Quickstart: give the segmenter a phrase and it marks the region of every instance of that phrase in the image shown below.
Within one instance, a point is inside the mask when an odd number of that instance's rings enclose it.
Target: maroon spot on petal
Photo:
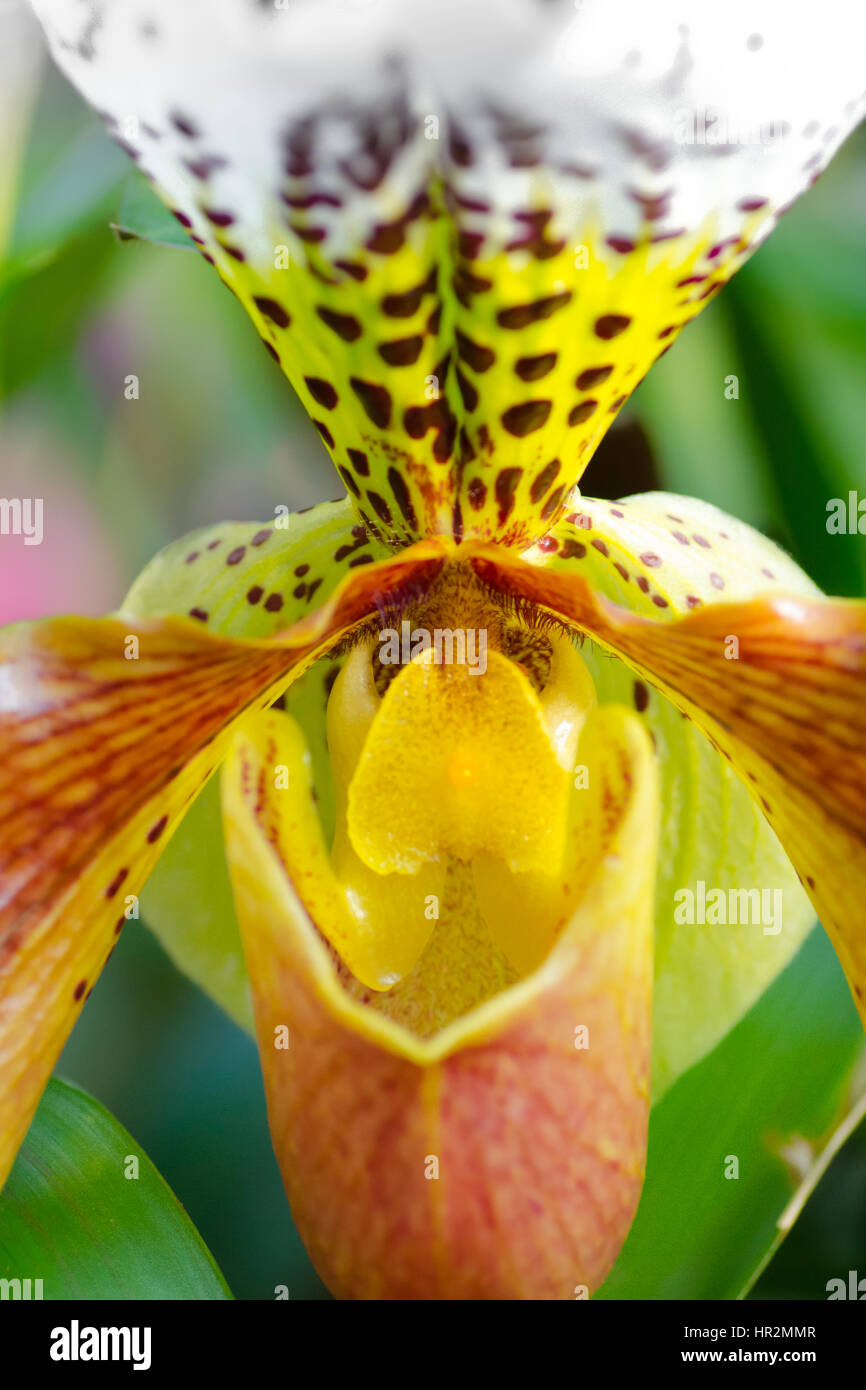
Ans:
[[[613,314],[600,316],[595,322],[594,329],[596,336],[604,340],[609,340],[621,334],[631,324],[631,318],[625,315]]]
[[[265,601],[264,608],[270,612],[277,612],[281,610],[283,606],[283,596],[279,593],[271,593]]]
[[[246,597],[248,602],[252,605],[258,604],[263,595],[264,591],[261,585],[253,585],[247,592]]]
[[[316,312],[321,321],[343,340],[349,342],[354,342],[361,336],[362,330],[361,325],[355,316],[337,313],[323,306],[317,306]]]
[[[614,235],[607,238],[606,244],[615,251],[621,254],[627,254],[635,250],[636,243],[634,240],[623,236]]]
[[[215,155],[203,155],[199,157],[184,160],[184,165],[194,177],[202,181],[209,179],[213,173],[226,166],[226,161],[223,157]]]
[[[775,580],[776,577],[773,571],[766,567],[762,567],[761,572],[762,574],[771,579]]]
[[[562,544],[560,554],[562,559],[581,559],[585,557],[586,553],[586,546],[581,542],[573,538],[566,538]]]
[[[272,534],[271,528],[263,528],[256,532],[249,543],[253,546],[258,547],[265,543]]]
[[[697,534],[693,534],[692,538],[695,542],[697,544],[704,548],[711,548],[711,544],[704,536]]]
[[[689,539],[682,531],[673,531],[671,534],[679,543],[686,546],[690,545]]]
[[[629,574],[625,566],[619,561],[614,562],[614,567],[625,582],[629,582]]]
[[[544,553],[554,553],[558,548],[558,541],[551,534],[543,537],[537,542],[537,549]]]
[[[314,400],[327,410],[334,410],[335,405],[339,398],[334,388],[329,381],[325,381],[320,377],[304,377],[304,383]]]
[[[566,485],[561,485],[552,492],[542,508],[540,515],[542,520],[548,521],[559,509],[567,490]]]
[[[451,284],[458,300],[463,307],[471,310],[473,297],[483,294],[492,288],[493,282],[489,279],[472,273],[464,266],[460,266],[452,278]]]
[[[514,372],[522,381],[534,381],[542,378],[548,374],[556,364],[558,355],[554,351],[530,357],[522,357],[515,363]]]
[[[423,338],[420,334],[379,344],[377,349],[380,355],[388,365],[396,367],[412,365],[417,361],[423,348]]]
[[[413,288],[401,293],[386,295],[382,300],[381,305],[383,313],[388,317],[401,318],[408,318],[417,312],[425,295],[436,291],[437,279],[437,273],[435,268],[423,283]]]
[[[455,333],[458,355],[474,371],[480,374],[488,370],[495,361],[495,353],[488,347],[478,344],[461,331],[456,329]]]
[[[199,129],[191,118],[184,113],[177,111],[169,113],[169,120],[178,132],[188,138],[197,138],[200,133]]]
[[[606,557],[609,555],[609,549],[606,543],[601,538],[595,538],[591,543],[594,548],[601,554]]]
[[[279,354],[272,344],[263,338],[263,345],[269,354],[278,365],[281,365],[281,360]]]
[[[74,990],[74,999],[79,1002],[83,997],[87,988],[87,982],[85,978],[84,980],[79,981]]]
[[[310,564],[303,563],[295,567],[294,574],[297,577],[302,577],[308,573],[310,569]]]
[[[225,565],[233,566],[238,564],[243,559],[246,550],[246,546],[239,546],[231,551],[226,558]]]
[[[108,900],[115,895],[127,877],[129,871],[127,867],[122,867],[116,874],[114,878],[107,887],[105,891],[105,896]]]
[[[386,256],[395,254],[404,246],[406,238],[406,225],[403,219],[399,219],[391,223],[380,224],[375,227],[366,242],[366,249],[372,252]]]
[[[168,819],[168,815],[163,815],[153,826],[147,834],[147,842],[153,844],[160,837],[166,826]]]
[[[610,508],[610,515],[614,516],[618,518],[624,518],[625,513],[621,510],[616,508]]]
[[[335,448],[335,440],[328,427],[324,422],[314,418],[312,422],[317,429],[327,446],[331,448]]]
[[[568,418],[568,422],[570,426],[575,426],[585,421],[593,415],[597,409],[598,403],[596,399],[590,398],[575,406],[570,412]]]
[[[474,476],[470,481],[467,488],[467,495],[471,506],[476,510],[482,509],[485,504],[487,492],[486,486],[482,479]]]
[[[500,525],[504,524],[514,507],[516,491],[523,473],[523,469],[518,467],[510,467],[501,470],[497,475],[495,482],[495,495],[498,506],[498,520]]]
[[[194,551],[186,556],[185,563],[189,564],[193,562],[198,558],[200,551]]]
[[[398,506],[404,518],[411,529],[417,531],[417,519],[407,484],[401,473],[396,468],[391,467],[388,472],[387,479]]]
[[[692,595],[688,595],[686,598],[686,604],[689,609],[693,609],[702,605],[702,601],[699,597]]]
[[[195,607],[189,610],[188,615],[189,616],[203,622],[207,621],[208,617],[208,613],[200,607]]]
[[[375,512],[384,523],[389,526],[393,524],[393,519],[391,511],[386,499],[377,492],[368,489],[367,496],[369,501]]]
[[[661,557],[653,552],[645,552],[639,557],[642,563],[648,567],[659,567],[662,563]]]
[[[766,206],[768,199],[761,197],[748,197],[739,201],[737,205],[738,210],[745,212],[756,211]]]
[[[532,302],[498,311],[497,321],[501,327],[511,330],[517,330],[525,328],[531,324],[549,318],[572,301],[572,291],[565,291],[552,296],[548,296]]]
[[[390,424],[392,404],[390,393],[385,387],[356,377],[350,377],[350,384],[352,389],[364,408],[366,414],[373,424],[382,429],[387,429]]]
[[[551,400],[528,401],[510,408],[501,415],[502,425],[508,433],[520,439],[543,427],[550,415],[552,407]]]
[[[556,458],[549,462],[535,478],[530,487],[530,499],[533,504],[537,504],[545,495],[555,479],[560,469],[560,460]]]
[[[479,395],[477,390],[460,369],[456,368],[456,375],[458,386],[465,409],[470,413],[476,409],[479,401]]]
[[[363,477],[369,476],[369,463],[367,455],[362,451],[350,447],[347,451],[349,459],[357,473]]]
[[[668,601],[662,596],[658,594],[654,594],[652,597],[653,604],[659,608],[668,608]]]
[[[360,498],[360,490],[359,486],[350,470],[342,465],[338,465],[338,472],[348,491],[352,493],[356,498]]]
[[[203,208],[202,211],[204,215],[211,224],[218,227],[226,227],[232,225],[235,220],[234,214],[221,210]]]
[[[277,301],[268,297],[260,296],[254,297],[253,302],[262,314],[281,328],[287,328],[291,321],[289,314]]]
[[[352,278],[358,282],[363,282],[369,273],[367,267],[360,263],[343,259],[339,259],[334,262],[335,267],[342,270]]]
[[[587,369],[581,372],[576,379],[577,389],[584,390],[590,389],[605,382],[610,376],[614,369],[612,364]]]
[[[649,704],[649,690],[644,682],[636,679],[634,682],[633,695],[635,707],[638,712],[644,712],[647,708]]]
[[[721,590],[725,588],[725,580],[721,575],[715,572],[711,572],[709,578],[711,585],[718,590]]]
[[[645,594],[649,592],[649,582],[644,575],[638,575],[636,581],[639,588]]]

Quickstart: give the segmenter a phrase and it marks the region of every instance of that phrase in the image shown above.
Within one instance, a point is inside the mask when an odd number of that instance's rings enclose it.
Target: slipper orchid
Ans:
[[[169,547],[143,572],[117,616],[20,624],[0,636],[0,1176],[5,1176],[68,1031],[163,849],[145,913],[180,962],[241,1018],[248,970],[275,1149],[299,1231],[332,1292],[358,1298],[557,1298],[598,1288],[620,1250],[642,1190],[652,1055],[655,1096],[718,1041],[792,956],[818,910],[863,1011],[866,985],[866,604],[824,598],[787,556],[748,527],[695,500],[652,493],[613,504],[580,496],[579,475],[630,392],[823,167],[863,110],[862,19],[830,0],[818,26],[798,22],[781,3],[731,3],[722,14],[665,0],[481,0],[255,3],[251,0],[33,0],[59,64],[103,117],[238,298],[315,421],[349,496],[288,520],[212,527]],[[701,881],[739,895],[781,893],[783,919],[702,933],[676,920],[676,890]],[[218,810],[209,789],[180,823],[220,762],[225,845],[243,948],[210,917]]]

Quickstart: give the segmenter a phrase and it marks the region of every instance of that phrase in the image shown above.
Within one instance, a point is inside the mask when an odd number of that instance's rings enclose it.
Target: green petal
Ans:
[[[97,25],[65,0],[34,0],[59,63],[100,112],[249,312],[262,338],[308,408],[363,519],[394,544],[438,531],[524,545],[544,532],[625,399],[654,361],[768,233],[777,218],[823,167],[862,111],[862,16],[845,0],[825,0],[819,25],[754,0],[731,0],[721,31],[715,11],[674,0],[585,0],[578,6],[517,0],[443,0],[433,18],[424,0],[379,0],[373,7],[328,0],[283,7],[226,0],[150,0],[145,18],[131,2],[100,8]]]
[[[324,504],[288,518],[288,526],[226,523],[196,532],[173,543],[152,560],[132,586],[123,609],[136,615],[197,612],[206,614],[205,625],[225,636],[260,637],[286,626],[324,602],[350,567],[386,556],[387,548],[364,533],[347,501]],[[248,980],[224,854],[217,784],[201,793],[162,856],[141,895],[141,914],[176,964],[219,1003],[243,1028],[253,1031]],[[326,829],[333,819],[333,797],[325,739],[326,700],[341,661],[324,658],[296,681],[284,697],[286,708],[302,722],[313,759],[320,808]]]
[[[740,779],[704,736],[669,701],[639,680],[627,666],[588,643],[583,652],[602,703],[615,700],[638,707],[652,730],[661,762],[663,819],[656,894],[656,977],[654,1001],[653,1091],[656,1098],[724,1036],[793,956],[815,918],[814,910],[776,836]],[[815,586],[778,547],[739,521],[698,500],[656,493],[611,502],[575,497],[570,519],[525,557],[555,567],[576,565],[598,590],[624,606],[656,618],[673,617],[701,605],[754,596],[775,589],[791,594],[817,594]],[[783,894],[783,929],[777,934],[765,934],[760,926],[684,926],[674,924],[675,892],[701,881],[710,889],[780,888]]]

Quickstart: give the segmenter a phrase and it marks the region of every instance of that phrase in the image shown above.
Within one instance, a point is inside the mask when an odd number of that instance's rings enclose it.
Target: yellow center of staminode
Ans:
[[[413,969],[436,927],[451,865],[468,866],[482,913],[494,938],[519,972],[532,967],[549,946],[562,919],[562,884],[578,737],[596,696],[588,671],[569,638],[543,639],[549,653],[542,676],[511,659],[501,648],[521,645],[498,623],[443,640],[441,628],[421,629],[417,617],[402,644],[379,633],[353,650],[335,684],[328,707],[328,735],[337,802],[336,832],[330,858],[336,911],[316,916],[352,974],[373,990],[389,989]],[[427,610],[426,621],[439,621],[440,611]]]
[[[592,697],[582,659],[567,642],[558,643],[545,689],[537,694],[525,673],[500,652],[488,652],[484,673],[463,664],[439,664],[435,648],[410,660],[392,681],[371,722],[348,788],[348,833],[359,858],[378,874],[411,873],[448,856],[470,863],[483,853],[495,856],[512,873],[543,869],[560,858],[577,739]],[[369,662],[369,654],[360,648],[347,663],[344,683],[347,688],[357,676],[352,663]],[[335,687],[332,703],[339,709],[344,693]]]

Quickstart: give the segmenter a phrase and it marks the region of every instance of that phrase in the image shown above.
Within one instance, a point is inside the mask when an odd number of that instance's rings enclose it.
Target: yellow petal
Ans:
[[[575,736],[586,713],[556,676],[548,692],[550,718],[525,673],[498,651],[488,652],[484,672],[464,664],[436,664],[433,648],[407,664],[392,681],[368,735],[349,790],[348,828],[359,856],[380,873],[411,872],[447,853],[471,862],[480,853],[493,854],[513,870],[541,869],[560,860]],[[581,663],[575,652],[568,669]]]
[[[647,1114],[652,922],[658,792],[654,756],[638,717],[611,706],[598,715],[589,780],[606,815],[597,819],[597,851],[572,918],[540,968],[425,1039],[387,1015],[401,987],[364,1004],[315,929],[295,879],[294,823],[282,793],[274,793],[260,774],[283,745],[288,719],[276,711],[249,722],[238,733],[222,779],[228,853],[252,985],[273,1142],[299,1230],[320,1273],[335,1295],[352,1298],[571,1299],[580,1286],[595,1290],[610,1269],[631,1222],[642,1184]]]

